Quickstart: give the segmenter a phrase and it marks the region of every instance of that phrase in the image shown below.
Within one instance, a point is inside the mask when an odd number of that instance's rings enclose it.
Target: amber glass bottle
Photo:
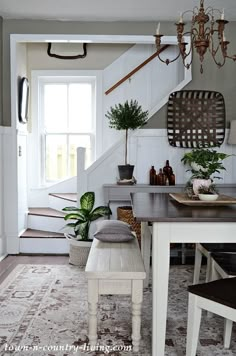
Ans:
[[[173,172],[172,168],[169,164],[169,160],[166,160],[166,164],[163,169],[163,173],[169,178],[170,176]]]
[[[158,174],[157,175],[157,180],[156,178],[157,182],[157,185],[165,185],[165,175],[163,173],[162,169],[160,169]]]
[[[150,185],[155,185],[156,183],[156,171],[154,167],[155,166],[152,166],[149,173],[149,181]]]
[[[175,185],[175,175],[173,172],[169,177],[169,185]]]

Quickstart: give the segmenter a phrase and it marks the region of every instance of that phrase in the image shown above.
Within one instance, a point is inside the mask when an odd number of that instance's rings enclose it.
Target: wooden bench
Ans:
[[[86,266],[85,273],[88,280],[88,300],[89,322],[89,330],[88,334],[90,345],[95,345],[97,341],[97,305],[99,295],[116,294],[127,294],[131,295],[132,305],[132,343],[134,352],[138,351],[141,337],[140,333],[141,325],[141,308],[143,297],[143,281],[146,277],[144,266],[136,235],[134,239],[128,242],[118,243],[102,242],[94,238]]]

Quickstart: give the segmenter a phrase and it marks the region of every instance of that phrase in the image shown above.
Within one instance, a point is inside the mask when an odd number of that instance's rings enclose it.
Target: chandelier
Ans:
[[[180,14],[180,18],[178,23],[176,23],[177,33],[177,42],[179,51],[177,55],[174,59],[162,59],[159,53],[158,57],[161,61],[167,64],[171,63],[182,57],[183,64],[188,70],[192,64],[194,49],[195,49],[199,56],[200,62],[200,72],[203,73],[203,64],[204,56],[208,49],[216,65],[220,68],[225,64],[227,57],[236,61],[236,55],[229,56],[227,51],[229,42],[226,39],[224,31],[225,26],[228,22],[224,16],[224,8],[222,11],[211,7],[204,8],[204,0],[200,0],[200,8],[196,7],[192,10],[188,10]],[[160,32],[160,23],[159,23],[156,30],[155,36],[154,34],[157,51],[159,51],[161,47],[161,37],[163,36]],[[185,24],[183,20],[184,15],[190,12],[192,15],[191,26],[189,30],[185,31]],[[186,42],[185,36],[189,36],[190,39],[190,43]],[[216,15],[218,18],[214,19]]]

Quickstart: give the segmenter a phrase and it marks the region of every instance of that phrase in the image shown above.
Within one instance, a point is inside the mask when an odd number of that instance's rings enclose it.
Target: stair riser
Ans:
[[[76,206],[77,204],[76,202],[70,201],[63,199],[59,198],[49,195],[49,207],[53,209],[60,210],[60,211],[65,207],[72,206]]]
[[[28,215],[28,228],[33,229],[39,230],[56,232],[63,233],[64,231],[64,229],[63,229],[66,223],[63,218],[57,218],[34,215]]]
[[[62,254],[69,253],[69,244],[67,240],[63,238],[59,239],[55,238],[20,238],[20,253],[32,253],[53,254]]]

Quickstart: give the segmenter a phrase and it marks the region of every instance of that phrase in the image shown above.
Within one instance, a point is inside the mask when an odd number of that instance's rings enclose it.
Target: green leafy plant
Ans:
[[[66,226],[74,229],[75,239],[85,240],[89,240],[89,230],[91,222],[97,220],[98,218],[111,215],[112,213],[109,207],[105,206],[100,206],[94,209],[95,197],[94,192],[86,192],[81,196],[80,201],[80,207],[66,207],[61,210],[71,212],[64,216],[64,220],[73,220],[73,222],[66,223]]]
[[[200,186],[198,189],[198,193],[201,194],[213,195],[218,194],[218,192],[216,188],[215,184],[212,184],[208,186]]]
[[[143,126],[147,121],[148,115],[148,111],[143,111],[141,107],[136,100],[131,100],[129,103],[127,99],[124,104],[118,104],[113,107],[112,106],[105,116],[109,119],[109,127],[118,130],[125,130],[125,165],[127,165],[127,158],[128,136],[128,130],[134,130],[138,128]]]
[[[222,163],[223,159],[232,156],[224,153],[220,153],[215,150],[211,149],[205,149],[201,148],[199,149],[195,149],[190,152],[186,153],[181,160],[185,165],[187,164],[192,168],[186,171],[191,171],[192,175],[191,179],[195,178],[206,179],[211,179],[211,177],[214,173],[220,173],[221,170],[226,170]],[[221,178],[213,176],[212,178]]]

